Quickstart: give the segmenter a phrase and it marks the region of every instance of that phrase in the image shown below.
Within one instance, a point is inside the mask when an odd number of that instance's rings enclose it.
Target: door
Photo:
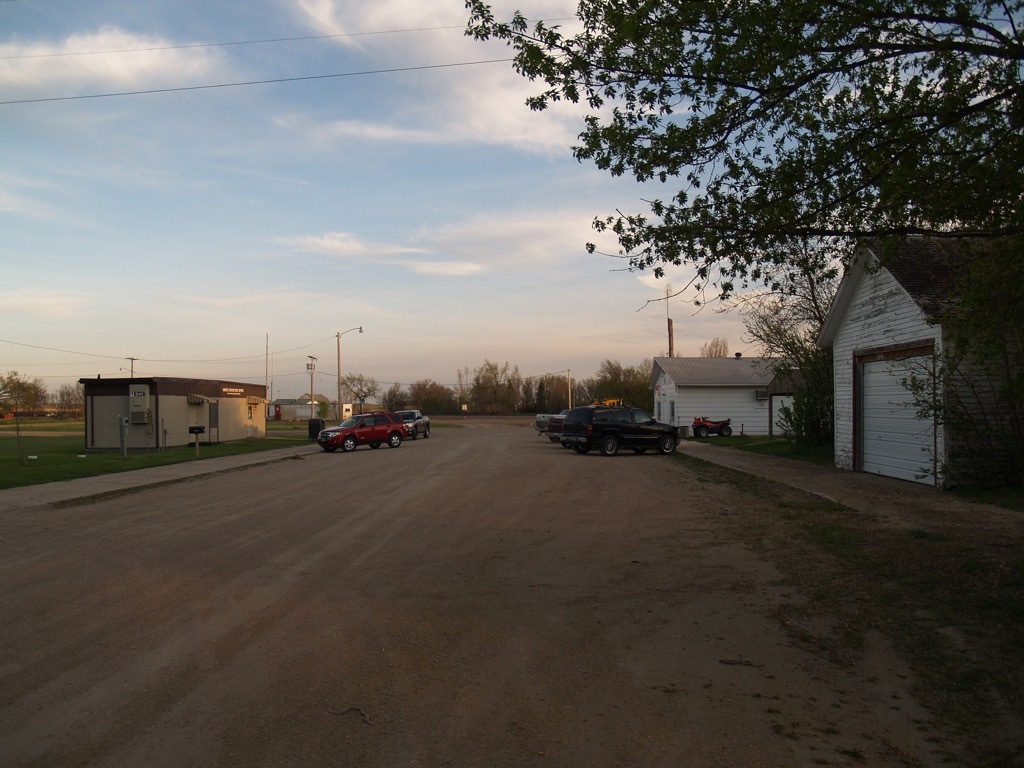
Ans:
[[[901,360],[880,360],[863,363],[861,374],[861,464],[860,469],[866,472],[935,486],[935,429],[933,420],[919,418],[910,392],[901,383],[911,372],[928,370],[929,357],[913,357]]]

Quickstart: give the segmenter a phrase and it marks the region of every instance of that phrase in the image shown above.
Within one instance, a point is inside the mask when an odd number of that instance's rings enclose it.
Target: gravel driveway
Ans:
[[[292,460],[167,485],[77,506],[12,510],[0,514],[0,649],[0,766],[510,766],[896,766],[941,764],[934,750],[941,738],[911,694],[911,673],[880,636],[870,636],[860,667],[839,669],[794,642],[772,616],[780,606],[802,600],[774,566],[736,535],[743,513],[775,503],[737,484],[711,483],[676,460],[653,455],[579,456],[518,427],[435,429],[430,439],[346,454],[309,451]]]

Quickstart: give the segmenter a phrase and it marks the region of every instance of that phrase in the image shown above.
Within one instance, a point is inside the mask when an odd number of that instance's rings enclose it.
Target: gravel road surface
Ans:
[[[295,459],[156,487],[74,506],[11,510],[0,514],[0,766],[57,766],[366,766],[881,766],[934,765],[926,714],[913,702],[909,671],[878,637],[870,640],[862,669],[841,671],[791,641],[770,615],[781,604],[800,600],[772,565],[734,535],[744,513],[768,502],[738,484],[711,485],[671,457],[627,453],[611,458],[563,450],[525,428],[482,426],[434,430],[430,439],[346,454],[308,451]]]

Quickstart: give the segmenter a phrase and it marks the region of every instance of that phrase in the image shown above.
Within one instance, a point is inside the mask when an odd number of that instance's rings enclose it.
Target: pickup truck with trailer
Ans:
[[[421,436],[425,438],[430,438],[430,420],[428,416],[424,416],[419,410],[410,409],[408,410],[400,410],[396,412],[404,421],[409,437],[414,440]]]

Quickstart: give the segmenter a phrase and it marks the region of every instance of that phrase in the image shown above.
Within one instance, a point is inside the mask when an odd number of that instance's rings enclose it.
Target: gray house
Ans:
[[[659,357],[654,360],[650,382],[654,395],[654,415],[657,420],[677,426],[690,426],[695,417],[707,417],[714,420],[731,419],[734,434],[767,435],[777,430],[778,407],[790,398],[773,397],[769,388],[775,376],[770,358],[747,358],[737,355],[730,358],[706,358]]]
[[[933,398],[943,398],[937,363],[947,344],[940,321],[966,271],[968,262],[957,243],[935,238],[911,237],[883,255],[878,245],[863,245],[842,280],[817,343],[833,350],[835,409],[835,454],[837,467],[933,485],[945,484],[943,469],[949,467],[950,447],[944,427],[933,415],[922,416],[907,385],[913,378],[931,383]]]

